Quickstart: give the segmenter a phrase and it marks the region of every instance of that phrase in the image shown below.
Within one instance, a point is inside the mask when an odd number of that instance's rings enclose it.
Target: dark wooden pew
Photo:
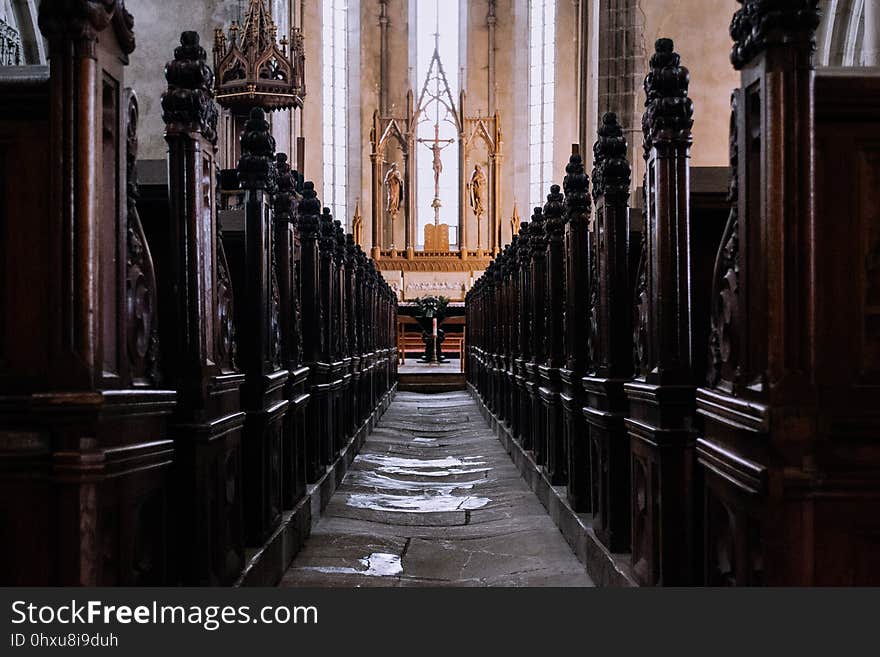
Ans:
[[[134,46],[131,17],[120,2],[106,2],[85,12],[83,2],[41,3],[39,23],[51,49],[48,83],[42,70],[4,82],[0,138],[4,145],[0,264],[4,273],[0,301],[0,429],[5,447],[0,461],[3,527],[5,556],[2,579],[5,584],[84,585],[161,584],[171,580],[170,547],[174,451],[166,422],[178,397],[163,381],[154,266],[136,207],[137,102],[125,88],[124,66]],[[14,113],[27,107],[28,117]]]

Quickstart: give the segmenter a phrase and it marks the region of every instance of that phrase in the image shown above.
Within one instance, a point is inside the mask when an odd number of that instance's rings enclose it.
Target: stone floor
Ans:
[[[415,359],[408,359],[405,365],[399,366],[399,373],[404,374],[454,374],[461,373],[461,361],[457,358],[450,357],[446,362],[434,364],[422,363]]]
[[[352,466],[302,550],[281,582],[281,586],[353,587],[368,586],[591,586],[592,582],[547,513],[525,482],[466,392],[431,395],[399,393]]]

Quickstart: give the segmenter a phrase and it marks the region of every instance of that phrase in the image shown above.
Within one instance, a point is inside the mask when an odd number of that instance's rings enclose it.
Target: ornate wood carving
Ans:
[[[730,215],[722,237],[721,247],[717,256],[713,280],[711,315],[710,354],[710,368],[707,378],[710,387],[719,386],[724,378],[728,387],[738,383],[740,339],[739,285],[740,265],[739,242],[739,195],[738,101],[739,95],[735,92],[731,98],[730,149],[730,172],[728,201],[731,205]]]
[[[815,31],[820,22],[819,0],[737,0],[744,6],[734,14],[730,29],[734,44],[731,54],[731,61],[736,69],[741,69],[761,53],[775,46],[802,44],[811,52],[815,50]]]
[[[273,216],[270,195],[277,191],[278,175],[274,141],[263,109],[254,108],[241,137],[242,156],[237,171],[240,184],[245,193],[245,229],[241,271],[232,273],[239,278],[236,288],[244,291],[244,296],[238,299],[238,322],[242,335],[240,359],[246,378],[242,389],[244,409],[248,415],[243,439],[245,526],[246,537],[250,544],[259,544],[266,539],[280,520],[283,503],[283,483],[281,471],[284,419],[291,401],[284,395],[290,372],[281,367],[280,297],[276,269]]]
[[[145,381],[157,386],[161,382],[158,321],[158,291],[152,257],[141,223],[137,207],[139,188],[137,175],[138,129],[138,104],[134,93],[128,95],[128,115],[126,164],[127,168],[127,247],[126,314],[127,351],[129,360],[129,371],[135,384]]]
[[[629,551],[631,543],[630,526],[631,470],[641,466],[631,460],[628,437],[624,422],[628,409],[624,386],[632,377],[632,308],[630,303],[629,240],[629,194],[631,173],[627,157],[627,141],[615,114],[604,114],[594,147],[593,192],[595,216],[590,229],[590,269],[591,275],[589,357],[589,374],[583,380],[585,399],[584,416],[589,425],[591,481],[590,498],[594,516],[593,528],[598,538],[613,551]]]
[[[564,416],[563,434],[568,461],[567,466],[568,481],[567,496],[572,507],[578,511],[588,511],[592,508],[589,493],[590,466],[588,430],[582,410],[583,398],[581,383],[589,362],[587,347],[590,336],[590,309],[584,301],[595,293],[595,275],[591,273],[593,262],[590,256],[589,228],[591,212],[589,181],[581,156],[575,152],[569,159],[564,180],[565,202],[565,306],[564,314],[565,368],[560,373],[563,384],[561,398]]]
[[[693,103],[688,97],[689,75],[670,39],[658,39],[645,81],[646,109],[643,119],[645,161],[645,231],[644,248],[637,276],[635,314],[636,380],[623,386],[630,405],[625,423],[631,439],[632,479],[632,535],[633,567],[640,582],[647,585],[690,583],[695,576],[694,555],[693,422],[695,377],[692,368],[692,344],[691,297],[692,289],[690,217],[689,149],[692,141]]]
[[[255,107],[261,107],[268,111],[301,107],[305,96],[304,68],[305,58],[302,35],[298,29],[293,30],[292,44],[286,35],[277,41],[277,28],[265,0],[250,0],[243,26],[235,23],[230,26],[228,39],[222,28],[215,29],[214,57],[217,74],[216,89],[217,99],[220,104],[238,113],[244,113]]]
[[[628,305],[627,291],[630,287],[629,263],[629,208],[631,171],[627,156],[628,147],[623,130],[613,113],[604,115],[594,148],[593,193],[597,206],[596,219],[592,227],[591,252],[591,270],[595,276],[591,289],[591,304],[590,361],[592,370],[597,376],[615,379],[627,379],[632,374],[630,342],[636,343],[639,363],[645,353],[646,325],[641,323],[635,340],[631,340],[632,313]],[[644,307],[647,280],[643,269],[639,277],[638,306]],[[639,315],[647,319],[647,313],[639,311]]]

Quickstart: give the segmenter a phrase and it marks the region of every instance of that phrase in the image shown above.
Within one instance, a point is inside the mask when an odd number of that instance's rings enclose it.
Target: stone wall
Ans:
[[[690,95],[695,104],[694,145],[691,155],[691,166],[726,166],[729,162],[729,138],[730,93],[739,83],[739,75],[729,62],[731,43],[728,30],[731,18],[741,5],[735,0],[640,0],[640,10],[643,16],[645,53],[642,65],[645,70],[656,39],[664,36],[673,39],[684,64],[691,72]],[[643,102],[643,91],[639,88],[639,97]]]

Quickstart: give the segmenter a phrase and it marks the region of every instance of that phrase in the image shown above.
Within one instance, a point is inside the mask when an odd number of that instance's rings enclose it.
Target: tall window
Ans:
[[[345,0],[323,0],[323,79],[324,83],[323,104],[323,147],[324,177],[323,202],[332,211],[334,218],[346,225],[348,220],[347,201],[347,134],[348,94],[347,83],[348,61],[347,34],[347,6]]]
[[[532,206],[543,206],[552,181],[553,163],[555,76],[555,24],[556,0],[530,0],[529,29],[529,114],[530,152],[529,167],[530,183],[530,198]]]
[[[459,93],[459,3],[446,0],[418,0],[416,4],[417,48],[417,83],[421,86],[415,90],[419,115],[417,131],[417,231],[416,242],[422,246],[425,226],[436,222],[448,224],[451,228],[450,241],[452,247],[458,241],[454,231],[458,224],[459,204],[459,188],[458,131],[455,100]]]
[[[16,66],[24,64],[23,48],[18,26],[17,18],[7,0],[0,0],[0,66]]]

